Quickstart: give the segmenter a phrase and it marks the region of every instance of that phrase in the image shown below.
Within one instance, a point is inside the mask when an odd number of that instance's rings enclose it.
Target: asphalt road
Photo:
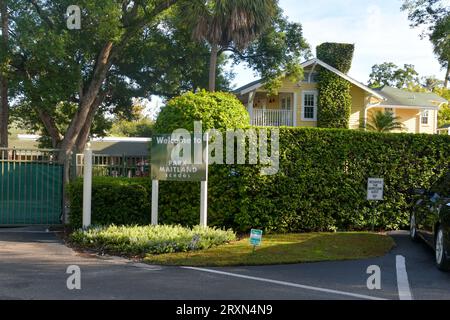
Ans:
[[[433,252],[424,244],[411,243],[406,232],[392,233],[398,247],[382,258],[353,261],[312,263],[306,264],[272,266],[193,269],[178,267],[164,267],[139,264],[125,259],[109,257],[101,258],[79,254],[64,246],[54,233],[47,233],[38,227],[24,229],[0,229],[0,299],[105,299],[200,300],[266,300],[355,299],[359,300],[382,299],[450,299],[450,273],[443,273],[436,269],[433,263]],[[381,290],[371,290],[367,289],[367,268],[374,265],[381,268]],[[69,290],[66,283],[69,276],[66,272],[70,265],[80,266],[81,274],[81,290]],[[406,270],[402,271],[397,260],[399,255],[405,258]]]

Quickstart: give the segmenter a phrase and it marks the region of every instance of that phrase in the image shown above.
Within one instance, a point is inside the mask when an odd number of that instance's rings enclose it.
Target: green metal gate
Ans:
[[[61,224],[61,219],[63,212],[63,182],[64,166],[59,164],[55,161],[57,154],[57,150],[34,150],[0,149],[0,225],[7,226],[36,225],[48,225]]]

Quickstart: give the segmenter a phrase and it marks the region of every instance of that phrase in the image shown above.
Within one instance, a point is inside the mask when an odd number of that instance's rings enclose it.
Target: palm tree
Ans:
[[[216,73],[218,56],[225,51],[239,51],[243,50],[253,41],[258,38],[267,27],[271,25],[272,21],[279,9],[277,0],[195,0],[184,2],[180,8],[184,17],[186,22],[193,28],[193,38],[197,41],[205,41],[209,44],[211,48],[209,72],[209,91],[214,91],[216,86]]]
[[[370,123],[367,124],[366,128],[371,131],[382,132],[390,132],[394,130],[404,130],[404,124],[399,121],[400,117],[395,117],[392,112],[386,112],[378,111],[373,113],[371,117]]]

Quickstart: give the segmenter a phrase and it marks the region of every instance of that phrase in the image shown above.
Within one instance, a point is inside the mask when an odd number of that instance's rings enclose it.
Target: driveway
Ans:
[[[19,229],[0,229],[0,299],[121,299],[192,300],[260,300],[347,299],[450,299],[450,273],[443,273],[434,268],[432,251],[423,244],[411,243],[406,232],[396,232],[392,234],[397,244],[396,248],[384,257],[355,261],[327,262],[291,265],[248,267],[202,268],[164,267],[146,265],[120,258],[108,257],[101,258],[77,253],[65,246],[55,233],[47,232],[42,228],[21,228]],[[381,290],[369,290],[366,283],[369,276],[366,269],[370,266],[379,266],[381,271]],[[78,266],[81,271],[81,289],[68,290],[67,279],[72,275],[66,273],[68,266]],[[405,264],[403,269],[402,264],[403,257]]]

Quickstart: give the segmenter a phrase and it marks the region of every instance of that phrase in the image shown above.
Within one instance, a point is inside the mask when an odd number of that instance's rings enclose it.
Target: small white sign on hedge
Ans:
[[[383,201],[384,199],[384,179],[378,178],[369,178],[368,180],[367,195],[367,200],[379,201]]]

